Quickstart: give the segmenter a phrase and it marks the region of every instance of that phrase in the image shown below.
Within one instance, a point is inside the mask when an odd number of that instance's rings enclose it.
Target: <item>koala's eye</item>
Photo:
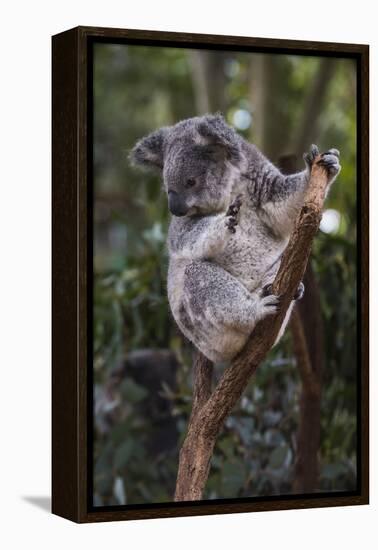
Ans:
[[[186,180],[186,186],[188,187],[192,187],[196,184],[196,180],[194,178],[190,178]]]

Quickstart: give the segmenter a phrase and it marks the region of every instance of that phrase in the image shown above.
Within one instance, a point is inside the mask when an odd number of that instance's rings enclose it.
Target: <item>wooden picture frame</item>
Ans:
[[[53,245],[52,414],[52,512],[76,522],[90,522],[276,510],[367,504],[369,499],[369,399],[368,348],[369,192],[369,50],[367,45],[345,44],[133,30],[79,27],[52,37],[52,52],[53,165],[52,220]],[[311,494],[210,501],[95,507],[91,500],[93,467],[90,454],[92,431],[91,411],[93,406],[91,356],[92,328],[92,283],[91,279],[93,235],[92,222],[92,176],[93,44],[98,42],[123,43],[212,49],[348,57],[354,59],[357,65],[357,203],[359,223],[358,239],[359,339],[358,407],[357,490],[338,494]]]

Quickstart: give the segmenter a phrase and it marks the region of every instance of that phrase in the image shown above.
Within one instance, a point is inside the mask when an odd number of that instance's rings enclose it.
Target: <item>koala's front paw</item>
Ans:
[[[320,159],[316,162],[325,168],[329,181],[333,180],[337,176],[341,169],[339,162],[340,153],[337,149],[333,148],[325,152],[320,154],[318,147],[316,145],[312,145],[309,152],[303,155],[309,174],[316,158],[320,155]]]
[[[229,207],[226,213],[226,225],[227,227],[231,233],[235,233],[236,232],[235,227],[238,223],[239,214],[242,203],[242,196],[238,195]]]
[[[333,148],[321,154],[321,158],[318,162],[318,164],[324,167],[327,172],[328,178],[329,180],[333,180],[337,176],[341,169],[339,162],[339,158],[340,154],[338,150]]]

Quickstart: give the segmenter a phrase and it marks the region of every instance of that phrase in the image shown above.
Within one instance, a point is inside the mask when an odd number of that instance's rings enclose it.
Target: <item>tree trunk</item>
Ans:
[[[267,108],[267,96],[266,92],[268,75],[267,76],[268,69],[266,61],[268,55],[264,54],[255,54],[251,56],[249,66],[249,91],[250,103],[252,107],[253,121],[251,128],[251,133],[250,137],[252,142],[263,151],[265,151],[266,140],[267,136],[266,135],[265,124],[268,117]]]
[[[189,50],[189,57],[192,73],[192,79],[197,113],[201,114],[218,111],[224,112],[227,106],[226,89],[226,78],[224,70],[224,64],[227,54],[224,52],[217,52],[202,50]]]
[[[302,391],[300,399],[300,417],[297,438],[297,445],[293,491],[298,493],[313,492],[318,489],[319,477],[319,457],[321,418],[322,377],[324,358],[323,323],[321,312],[320,297],[317,283],[310,263],[305,274],[304,282],[306,290],[304,298],[298,305],[291,319],[291,325],[293,340],[293,347],[296,358],[302,384]],[[306,350],[308,360],[304,359],[303,349]],[[306,368],[302,368],[304,364],[308,364]]]
[[[303,151],[310,145],[309,140],[310,134],[313,142],[318,140],[318,132],[319,116],[324,107],[324,104],[335,67],[335,60],[328,58],[324,58],[319,61],[319,65],[305,100],[302,111],[303,115],[297,131],[294,137],[291,149],[298,158],[301,158]]]

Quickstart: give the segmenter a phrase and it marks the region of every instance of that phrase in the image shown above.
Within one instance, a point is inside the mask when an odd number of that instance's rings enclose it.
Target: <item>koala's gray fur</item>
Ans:
[[[215,362],[230,360],[240,351],[258,321],[277,310],[280,299],[267,291],[277,272],[295,220],[303,201],[313,160],[320,153],[315,145],[304,157],[306,169],[294,175],[285,176],[253,145],[247,142],[226,123],[221,115],[206,115],[182,121],[171,127],[164,127],[141,139],[132,150],[131,157],[135,163],[158,167],[162,172],[172,218],[168,235],[169,261],[168,282],[168,296],[173,316],[185,336],[196,345],[206,357]],[[340,171],[338,150],[332,149],[322,155],[322,164],[326,167],[330,185]],[[291,307],[281,329],[280,336],[284,330],[289,318]]]

